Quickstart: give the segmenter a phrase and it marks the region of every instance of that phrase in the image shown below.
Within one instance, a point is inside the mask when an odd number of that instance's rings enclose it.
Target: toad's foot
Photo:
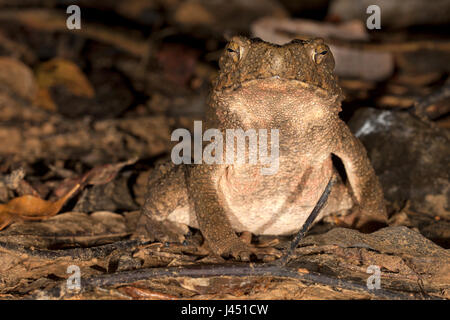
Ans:
[[[251,244],[252,233],[245,231],[243,231],[240,237],[224,245],[220,251],[222,256],[230,256],[237,260],[244,261],[250,261],[251,255],[256,256],[257,259],[262,260],[266,262],[274,260],[281,257],[282,252],[272,247],[264,247]]]

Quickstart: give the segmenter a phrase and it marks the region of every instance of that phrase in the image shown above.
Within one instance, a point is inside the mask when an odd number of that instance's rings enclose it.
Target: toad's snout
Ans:
[[[290,61],[290,57],[285,55],[280,52],[276,52],[271,55],[269,62],[270,60],[270,69],[273,76],[278,76],[286,73],[287,68],[289,64],[288,62]]]

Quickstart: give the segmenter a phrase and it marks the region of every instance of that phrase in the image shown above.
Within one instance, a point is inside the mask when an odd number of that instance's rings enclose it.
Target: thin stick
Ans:
[[[328,199],[332,187],[335,182],[335,178],[331,177],[327,185],[317,203],[300,230],[292,241],[290,247],[283,256],[283,257],[278,260],[277,263],[283,265],[287,263],[293,252],[297,247],[299,243],[304,237],[312,224],[317,217],[323,207],[326,203]]]

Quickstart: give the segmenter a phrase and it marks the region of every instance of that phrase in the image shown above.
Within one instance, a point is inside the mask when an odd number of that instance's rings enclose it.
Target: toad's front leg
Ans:
[[[387,222],[387,215],[382,188],[368,157],[365,149],[361,142],[352,134],[345,123],[340,120],[337,123],[336,135],[333,138],[333,143],[331,152],[340,158],[344,165],[350,186],[357,204],[358,215],[354,222],[354,226],[359,229],[369,231]]]
[[[191,201],[195,209],[198,225],[207,244],[215,255],[230,256],[243,261],[249,261],[252,254],[257,256],[266,255],[276,255],[274,248],[258,248],[251,245],[248,241],[244,241],[237,236],[228,218],[217,188],[220,177],[226,173],[226,165],[194,165],[189,168],[187,178],[188,193]]]

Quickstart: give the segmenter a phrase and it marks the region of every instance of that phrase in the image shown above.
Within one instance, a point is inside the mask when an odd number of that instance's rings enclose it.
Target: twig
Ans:
[[[272,264],[262,263],[260,264],[223,264],[201,265],[185,266],[165,268],[149,268],[90,277],[82,280],[81,287],[83,292],[100,287],[107,287],[116,285],[133,283],[138,281],[163,278],[166,277],[180,277],[203,278],[222,276],[249,277],[259,276],[289,278],[300,280],[310,284],[317,284],[360,292],[368,294],[377,299],[419,299],[423,297],[416,292],[405,293],[386,289],[370,290],[366,287],[366,283],[363,284],[331,277],[327,275],[311,272],[305,273],[299,272],[294,268]],[[60,298],[65,295],[61,293],[62,287],[58,287],[46,293],[47,297],[50,293],[51,296]]]
[[[317,217],[323,207],[326,203],[332,187],[335,181],[333,177],[331,177],[326,187],[318,201],[310,214],[300,230],[292,241],[290,247],[283,256],[283,257],[276,262],[283,265],[287,263],[293,252],[297,247],[299,243],[304,237],[309,228]]]

